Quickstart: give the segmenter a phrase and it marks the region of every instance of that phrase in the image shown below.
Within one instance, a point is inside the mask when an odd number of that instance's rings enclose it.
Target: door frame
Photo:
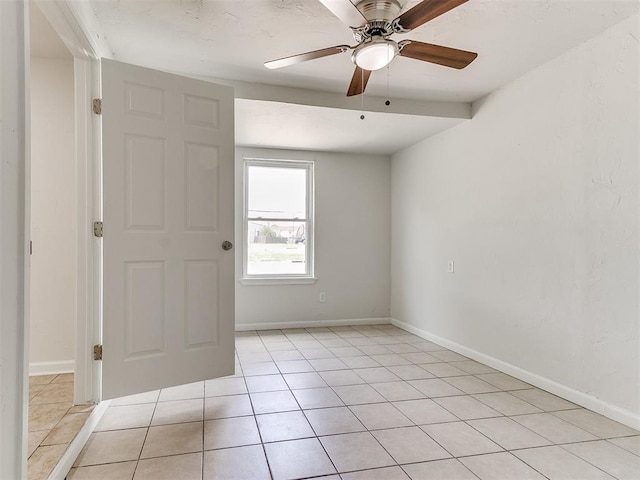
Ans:
[[[100,98],[100,59],[108,51],[103,43],[89,33],[86,25],[80,23],[72,6],[65,0],[34,0],[37,5],[73,56],[74,86],[76,199],[76,291],[74,403],[98,403],[101,399],[101,364],[92,359],[93,345],[101,344],[102,298],[101,272],[102,264],[101,240],[93,236],[92,226],[94,221],[102,220],[101,161],[101,126],[100,117],[92,112],[92,98]]]

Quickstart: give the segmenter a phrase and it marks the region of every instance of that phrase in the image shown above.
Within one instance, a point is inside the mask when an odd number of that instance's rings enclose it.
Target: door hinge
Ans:
[[[94,345],[93,350],[93,359],[97,361],[98,361],[102,360],[103,350],[103,349],[102,345]]]
[[[103,236],[103,222],[101,221],[95,221],[93,225],[94,236],[100,238],[104,237]]]
[[[100,115],[101,115],[102,111],[102,99],[96,98],[92,100],[92,109],[95,114]]]

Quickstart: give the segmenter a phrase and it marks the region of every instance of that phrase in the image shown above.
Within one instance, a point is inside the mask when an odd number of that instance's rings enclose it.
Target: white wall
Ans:
[[[272,327],[320,321],[373,318],[388,319],[390,309],[390,159],[385,156],[358,155],[245,148],[236,148],[236,328]],[[242,274],[242,157],[315,160],[315,272],[318,282],[311,285],[288,285],[270,286],[242,285],[240,281]],[[321,291],[326,292],[326,303],[319,303],[318,298]]]
[[[75,219],[76,185],[74,131],[74,92],[73,59],[57,59],[31,58],[31,147],[32,151],[31,206],[33,253],[31,260],[30,373],[39,373],[68,371],[73,369],[75,342],[76,235]]]
[[[640,427],[639,252],[639,80],[638,15],[537,69],[474,104],[474,119],[396,154],[392,160],[392,316],[410,326],[510,367],[517,373],[627,423]],[[447,260],[455,260],[455,274],[447,274]]]

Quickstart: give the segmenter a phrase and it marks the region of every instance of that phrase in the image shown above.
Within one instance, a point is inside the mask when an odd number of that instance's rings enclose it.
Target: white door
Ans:
[[[233,241],[233,178],[234,144],[233,92],[231,88],[112,61],[102,60],[103,194],[103,333],[102,398],[106,399],[234,374],[234,253],[222,247],[224,241]]]

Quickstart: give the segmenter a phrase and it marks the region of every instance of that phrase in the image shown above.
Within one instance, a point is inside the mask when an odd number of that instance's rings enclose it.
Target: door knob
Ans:
[[[233,247],[233,246],[232,242],[226,240],[222,242],[222,246],[223,250],[227,251],[232,249]]]

